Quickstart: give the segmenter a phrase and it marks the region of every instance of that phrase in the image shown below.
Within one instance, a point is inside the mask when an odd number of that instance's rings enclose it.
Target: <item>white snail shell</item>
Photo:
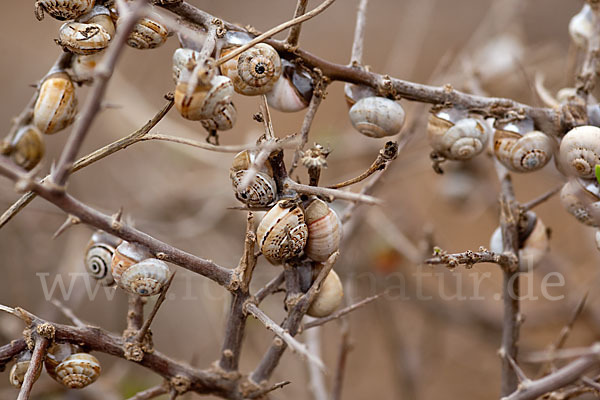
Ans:
[[[350,109],[349,114],[351,122],[355,129],[367,136],[377,138],[395,135],[400,132],[405,120],[405,113],[402,107],[396,101],[381,97],[367,97],[356,102]]]
[[[494,152],[497,158],[504,166],[513,171],[518,172],[530,172],[538,170],[544,167],[550,160],[555,151],[556,146],[554,141],[550,137],[539,131],[532,131],[522,135],[518,133],[510,131],[497,129],[494,135]]]
[[[300,255],[307,241],[308,229],[304,219],[304,213],[301,207],[296,204],[289,205],[287,200],[282,200],[272,207],[263,218],[257,229],[257,241],[262,252],[266,259],[273,264],[279,264],[286,260]]]
[[[59,31],[59,38],[56,42],[75,54],[90,55],[101,51],[106,48],[114,35],[115,29],[109,10],[105,7],[101,6],[95,6],[91,12],[84,15],[77,22],[68,22],[62,25]]]
[[[333,313],[340,305],[343,299],[344,292],[343,291],[343,287],[339,277],[336,272],[332,269],[322,283],[320,290],[307,312],[308,315],[318,318],[325,317]]]
[[[33,121],[34,125],[43,133],[48,134],[53,134],[69,126],[74,120],[77,110],[77,100],[75,96],[75,87],[68,74],[62,71],[58,71],[45,78],[41,85],[38,97],[34,106]]]
[[[232,102],[230,102],[225,104],[218,106],[215,114],[212,118],[200,121],[204,128],[209,131],[223,131],[232,129],[235,124],[237,120],[237,110]]]
[[[561,202],[566,210],[580,222],[586,225],[596,227],[600,227],[600,189],[597,182],[593,180],[573,179],[566,182],[560,192]]]
[[[94,77],[94,72],[96,67],[102,59],[104,52],[99,52],[94,54],[88,55],[78,55],[74,56],[71,68],[73,72],[73,77],[76,81],[81,82],[87,82],[91,81]]]
[[[224,76],[216,75],[211,79],[209,89],[198,85],[191,95],[188,95],[188,86],[187,82],[179,82],[176,87],[175,94],[175,106],[183,117],[190,120],[203,120],[212,118],[225,106],[229,104],[233,95],[233,85],[230,79]]]
[[[157,21],[144,17],[134,27],[132,32],[127,41],[127,44],[131,47],[138,49],[152,49],[158,47],[166,42],[169,32],[167,28]]]
[[[26,351],[20,355],[15,363],[11,368],[9,376],[9,381],[11,385],[17,388],[21,388],[24,381],[25,375],[29,367],[31,358],[32,355],[30,351]],[[38,379],[41,374],[41,368],[38,368],[35,375],[34,382]]]
[[[248,95],[258,95],[265,94],[271,90],[280,76],[282,71],[281,60],[276,50],[268,44],[260,43],[242,53],[236,58],[231,59],[220,66],[221,73],[231,79],[233,83],[235,91],[241,94]],[[231,50],[229,49],[221,53],[221,57],[225,55]]]
[[[267,93],[266,96],[269,106],[283,112],[296,112],[308,107],[313,94],[314,86],[312,78],[309,73],[303,70],[287,60],[281,60],[282,64],[282,72],[281,76],[276,82],[272,90]]]
[[[84,259],[85,266],[90,276],[101,283],[104,286],[110,286],[114,284],[114,279],[111,272],[111,266],[112,260],[116,247],[121,243],[121,239],[102,231],[96,231],[93,235],[87,246]]]
[[[57,380],[67,387],[74,389],[79,389],[87,386],[97,380],[101,372],[101,367],[97,358],[87,353],[76,353],[69,356],[57,365],[55,371]]]
[[[580,12],[571,18],[568,29],[572,40],[579,48],[585,48],[590,39],[594,33],[594,17],[593,12],[589,4],[585,4]]]
[[[274,179],[266,173],[261,171],[257,172],[253,181],[243,190],[241,184],[244,180],[245,175],[248,173],[248,170],[239,170],[231,174],[232,185],[237,199],[242,202],[251,207],[263,207],[272,204],[277,198],[277,188]]]
[[[600,127],[589,126],[581,126],[571,129],[562,139],[559,152],[560,163],[566,173],[584,178],[593,178],[595,175],[595,166],[600,163]]]
[[[134,294],[142,296],[151,296],[159,293],[170,278],[170,272],[168,266],[164,262],[154,258],[150,258],[133,265],[124,271],[121,277],[119,284],[122,288]]]
[[[44,12],[48,13],[54,18],[60,20],[66,20],[75,19],[91,10],[95,4],[95,0],[40,0],[35,3],[35,13],[38,20],[42,20],[44,17]]]
[[[122,274],[133,265],[150,258],[154,257],[147,248],[143,246],[123,241],[115,250],[111,262],[111,273],[116,283],[120,285]]]
[[[16,164],[27,170],[33,169],[40,161],[43,157],[45,150],[44,140],[39,130],[33,125],[27,125],[18,130],[10,144],[11,150],[10,156]]]
[[[173,79],[176,84],[180,81],[188,81],[191,73],[194,69],[197,64],[197,61],[200,55],[198,51],[192,49],[186,48],[179,48],[175,50],[172,58],[173,62]]]
[[[308,238],[307,243],[304,249],[305,254],[314,261],[322,262],[327,260],[339,247],[342,232],[341,221],[335,212],[324,201],[317,198],[311,201],[309,205],[305,208],[305,217],[308,230]]]
[[[349,109],[358,101],[364,98],[369,97],[373,97],[377,96],[376,91],[372,88],[368,86],[346,83],[344,86],[344,94],[346,102]]]
[[[430,114],[427,127],[429,144],[435,152],[448,159],[462,161],[471,159],[482,152],[488,142],[489,136],[483,122],[475,118],[462,118],[453,123],[450,118],[446,113]]]

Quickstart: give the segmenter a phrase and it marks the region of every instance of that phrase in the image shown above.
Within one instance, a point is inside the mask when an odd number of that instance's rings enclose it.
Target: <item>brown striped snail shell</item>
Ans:
[[[561,139],[559,154],[560,164],[567,174],[584,178],[593,178],[595,175],[595,166],[600,164],[600,128],[594,126],[589,125],[585,126],[580,126],[572,129]]]
[[[256,172],[256,175],[254,179],[246,188],[242,188],[242,183],[246,174],[248,173],[248,170],[241,170],[233,173],[231,176],[232,185],[237,199],[242,202],[251,207],[263,207],[272,204],[277,198],[277,188],[274,179],[265,172]]]
[[[584,5],[580,12],[571,18],[568,28],[571,38],[576,45],[581,48],[585,48],[590,39],[594,33],[594,18],[593,11],[588,3]]]
[[[111,262],[111,271],[113,278],[117,284],[120,284],[121,279],[124,272],[133,265],[149,258],[153,257],[152,253],[146,247],[136,244],[134,244],[124,241],[117,246],[113,255]]]
[[[132,32],[127,41],[127,43],[130,47],[138,49],[152,49],[160,46],[165,43],[168,37],[169,33],[168,29],[160,23],[150,18],[144,17],[135,25]]]
[[[457,113],[453,110],[444,110],[434,114],[430,114],[427,126],[428,138],[429,144],[436,153],[447,159],[462,161],[471,159],[483,151],[488,141],[489,137],[488,131],[486,130],[484,121],[474,118],[469,117],[465,114]]]
[[[173,62],[173,79],[176,84],[180,81],[188,81],[191,73],[197,65],[197,61],[200,57],[200,53],[195,50],[187,48],[179,48],[175,50],[172,58]]]
[[[600,227],[600,188],[595,180],[571,179],[562,187],[560,195],[562,204],[564,208],[580,222],[586,225],[596,227]]]
[[[237,120],[237,110],[232,102],[230,102],[219,106],[214,116],[208,119],[200,121],[204,128],[209,131],[223,131],[232,129],[235,124]]]
[[[105,52],[98,52],[98,53],[87,55],[75,55],[72,62],[71,69],[73,73],[73,79],[78,82],[91,82],[94,77],[94,73],[95,69],[100,62]]]
[[[74,85],[68,74],[63,71],[57,70],[48,75],[41,84],[39,94],[34,107],[33,118],[33,123],[42,133],[49,134],[55,133],[69,126],[74,120],[77,110],[77,102]]]
[[[551,159],[556,149],[556,144],[552,138],[540,131],[532,130],[532,126],[522,129],[518,125],[510,124],[501,129],[496,129],[494,136],[494,152],[498,161],[510,170],[517,172],[530,172],[538,170],[544,167]],[[523,134],[520,132],[528,132]]]
[[[248,96],[265,94],[272,90],[282,71],[281,60],[276,50],[268,44],[263,43],[259,43],[242,53],[236,58],[231,59],[220,66],[221,73],[232,80],[235,91]],[[221,52],[221,57],[225,55],[233,49],[229,49]]]
[[[160,293],[163,287],[170,278],[170,271],[166,263],[160,260],[153,258],[149,258],[133,265],[128,268],[123,272],[119,282],[119,286],[131,293],[141,296],[151,296]]]
[[[85,55],[93,54],[104,50],[108,45],[115,33],[115,27],[108,9],[103,6],[95,6],[91,12],[81,17],[78,21],[68,22],[62,25],[59,31],[59,38],[56,42],[73,53]]]
[[[68,343],[53,342],[48,349],[46,356],[44,359],[44,366],[49,376],[55,380],[60,382],[56,374],[56,367],[64,360],[69,356],[73,354],[78,353],[82,351],[80,347],[76,345]]]
[[[95,0],[40,0],[35,2],[35,14],[38,20],[43,20],[45,11],[47,13],[57,20],[68,20],[75,19],[91,10],[95,4]]]
[[[405,117],[405,113],[401,105],[394,101],[383,97],[366,97],[356,102],[350,109],[349,114],[351,122],[355,129],[361,133],[369,137],[378,138],[395,135],[399,133],[404,123]]]
[[[313,79],[309,73],[287,60],[281,60],[282,66],[282,72],[281,76],[276,82],[272,90],[267,93],[266,96],[269,106],[283,112],[296,112],[308,107],[312,97],[314,89]]]
[[[340,220],[336,213],[322,200],[315,198],[308,205],[305,209],[305,218],[308,229],[308,238],[307,243],[304,249],[304,253],[310,258],[315,261],[322,262],[326,261],[334,252],[338,250],[342,233],[342,228]]]
[[[45,149],[44,141],[42,135],[35,125],[28,125],[19,129],[10,143],[11,151],[10,155],[13,161],[18,165],[27,170],[33,169],[40,161],[43,157]]]
[[[25,378],[25,375],[29,367],[32,354],[30,350],[26,350],[18,357],[16,362],[11,368],[9,376],[9,381],[12,386],[16,388],[21,388]],[[34,382],[40,377],[41,373],[41,368],[38,368],[35,375]]]
[[[342,303],[344,293],[343,290],[343,286],[339,277],[336,272],[332,269],[323,281],[319,292],[310,306],[307,312],[308,315],[317,318],[325,317],[333,313]]]
[[[101,283],[104,286],[113,286],[114,280],[111,271],[112,258],[116,248],[121,243],[121,239],[117,237],[100,230],[93,234],[91,239],[86,248],[84,263],[87,271],[90,276]]]
[[[179,82],[176,87],[175,94],[175,106],[183,117],[190,120],[203,120],[212,118],[225,106],[230,103],[233,93],[233,86],[231,80],[225,76],[217,75],[210,80],[210,87],[206,88],[199,84],[192,93],[188,95],[188,82]]]
[[[282,200],[277,203],[267,212],[261,221],[257,229],[257,241],[262,252],[266,259],[273,264],[279,264],[286,260],[300,255],[306,243],[308,234],[308,229],[304,219],[304,213],[301,207],[297,204],[289,204],[289,200]]]
[[[87,353],[76,353],[67,357],[57,365],[55,371],[57,380],[65,386],[72,389],[80,389],[85,387],[97,380],[101,372],[101,367],[97,358]]]

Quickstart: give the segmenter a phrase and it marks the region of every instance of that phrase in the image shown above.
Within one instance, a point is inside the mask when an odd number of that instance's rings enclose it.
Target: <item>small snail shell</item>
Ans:
[[[40,161],[44,155],[45,147],[42,135],[38,129],[33,125],[27,125],[18,130],[13,139],[10,145],[12,150],[11,153],[11,157],[16,164],[27,170],[33,169]]]
[[[585,48],[588,42],[594,33],[594,17],[593,12],[589,4],[585,4],[579,13],[572,17],[568,27],[571,38],[576,45],[581,48]]]
[[[180,81],[176,86],[175,95],[175,106],[183,117],[192,120],[202,120],[209,119],[215,116],[222,108],[230,103],[233,92],[233,86],[230,79],[220,75],[216,75],[210,80],[211,85],[209,89],[199,86],[193,91],[191,95],[187,95],[188,87],[188,83]]]
[[[101,367],[97,358],[87,353],[76,353],[69,356],[57,365],[55,371],[57,380],[67,387],[74,389],[79,389],[87,386],[97,380],[101,372]]]
[[[34,125],[43,133],[48,134],[53,134],[69,126],[74,120],[77,110],[77,101],[75,95],[75,87],[68,74],[63,71],[58,71],[51,74],[45,78],[41,85],[38,97],[34,106],[33,121]]]
[[[307,243],[304,249],[305,254],[313,260],[321,262],[326,261],[339,247],[342,231],[341,223],[336,213],[323,201],[319,199],[313,199],[305,209],[305,217],[308,230],[308,238]]]
[[[105,49],[108,45],[111,39],[110,35],[101,25],[92,23],[69,22],[60,27],[58,44],[67,49],[73,53],[86,55],[96,53]]]
[[[351,122],[355,129],[366,136],[378,138],[395,135],[400,132],[405,120],[405,113],[402,107],[396,101],[381,97],[368,97],[357,101],[355,105],[351,107],[349,114]]]
[[[170,277],[170,272],[168,266],[164,262],[154,258],[149,258],[131,266],[123,272],[118,286],[132,293],[142,296],[151,296],[159,293]]]
[[[35,14],[38,20],[42,20],[44,17],[44,12],[48,13],[54,18],[58,20],[68,20],[75,19],[91,10],[94,6],[95,0],[40,0],[35,2]]]
[[[257,229],[257,239],[260,249],[267,260],[273,264],[279,264],[286,260],[299,255],[306,244],[308,233],[307,226],[304,221],[304,213],[300,205],[294,204],[289,207],[287,205],[287,200],[282,200],[272,207],[263,218]]]
[[[114,279],[119,285],[123,274],[131,266],[149,258],[154,257],[147,248],[143,246],[134,244],[124,241],[115,249],[111,263],[111,272]]]
[[[251,207],[263,207],[271,204],[277,199],[277,187],[273,178],[264,172],[257,172],[253,181],[244,189],[240,186],[249,170],[239,170],[231,174],[232,185],[237,199],[242,202]]]
[[[134,27],[132,32],[127,41],[127,44],[131,47],[138,49],[152,49],[158,47],[166,42],[169,33],[166,27],[164,27],[161,23],[146,17],[140,20]]]
[[[94,77],[94,72],[96,67],[101,60],[104,54],[103,52],[99,52],[94,54],[88,55],[78,55],[74,56],[71,68],[73,72],[73,77],[76,81],[81,82],[87,82],[91,81]]]
[[[180,81],[188,81],[191,73],[194,69],[197,64],[197,61],[200,55],[198,51],[186,48],[179,48],[174,51],[173,57],[173,79],[176,84]]]
[[[267,93],[266,96],[269,106],[283,112],[296,112],[308,107],[313,94],[314,86],[313,80],[309,73],[303,70],[294,64],[286,60],[281,60],[282,64],[282,75],[276,82],[272,90]]]
[[[369,97],[374,97],[378,95],[375,90],[368,86],[346,83],[344,86],[344,94],[346,102],[349,109],[358,101],[364,98]]]
[[[454,124],[450,115],[444,112],[440,112],[429,116],[427,128],[429,144],[435,152],[448,159],[462,161],[471,159],[482,152],[488,141],[489,136],[482,121],[475,118],[466,118],[458,119]]]
[[[532,212],[528,212],[526,224],[523,228],[519,230],[519,240],[520,244],[519,253],[519,270],[523,272],[531,270],[537,266],[549,249],[549,240],[547,228],[540,219]],[[503,239],[500,226],[494,232],[490,241],[490,250],[497,253],[503,253]]]
[[[102,231],[96,231],[93,235],[87,246],[84,260],[85,266],[90,276],[99,281],[104,286],[110,286],[114,284],[114,280],[111,271],[112,258],[116,248],[120,244],[121,239]]]
[[[497,158],[504,166],[513,171],[518,172],[530,172],[538,170],[544,167],[551,159],[556,147],[554,142],[550,137],[539,131],[533,131],[529,132],[524,135],[511,131],[497,129],[494,134],[494,152]]]
[[[573,179],[564,184],[560,194],[561,201],[565,209],[580,222],[586,225],[596,227],[600,227],[600,189],[597,182],[593,180]]]
[[[236,58],[230,60],[221,65],[220,68],[222,74],[229,77],[232,81],[236,92],[246,95],[258,95],[265,94],[271,90],[280,76],[282,71],[281,62],[280,58],[276,50],[268,44],[260,43],[242,53]],[[231,50],[227,50],[221,53],[221,57],[225,55]]]
[[[9,376],[9,381],[11,385],[17,388],[21,388],[24,381],[25,375],[29,367],[32,355],[30,351],[25,351],[20,355],[15,363],[11,368]],[[41,373],[41,368],[37,369],[34,381],[37,381]]]
[[[581,126],[571,129],[561,140],[559,153],[560,163],[566,173],[584,178],[593,178],[595,175],[595,166],[600,163],[600,127],[589,126]]]
[[[219,106],[215,114],[212,118],[200,121],[204,128],[209,131],[223,131],[232,129],[235,124],[237,120],[237,111],[232,101],[228,103],[220,106]]]
[[[343,287],[339,277],[336,272],[332,269],[323,281],[319,292],[312,303],[307,312],[308,315],[318,318],[325,317],[334,312],[340,305],[343,299]]]

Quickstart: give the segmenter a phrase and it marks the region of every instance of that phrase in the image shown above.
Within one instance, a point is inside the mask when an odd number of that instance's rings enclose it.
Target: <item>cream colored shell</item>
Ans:
[[[230,79],[220,75],[216,75],[211,80],[211,84],[210,88],[205,88],[199,86],[188,96],[188,83],[180,81],[177,85],[175,92],[175,106],[184,118],[192,120],[203,120],[213,118],[222,108],[230,103],[233,93],[233,86]]]
[[[105,49],[108,45],[112,37],[102,25],[94,23],[69,22],[60,27],[59,34],[58,44],[64,47],[75,54],[87,55],[99,52]]]
[[[344,94],[347,106],[350,108],[358,101],[364,98],[369,97],[373,97],[377,96],[376,91],[372,88],[368,86],[346,83],[344,86]]]
[[[333,253],[339,249],[342,232],[342,228],[340,220],[336,213],[323,200],[317,199],[313,199],[305,209],[305,217],[308,230],[308,238],[306,246],[304,250],[305,254],[314,261],[323,262],[327,260]]]
[[[176,84],[180,81],[187,81],[190,79],[190,75],[196,66],[198,60],[200,56],[199,52],[191,49],[185,48],[177,48],[173,54],[172,60],[173,64],[173,79]]]
[[[42,20],[44,17],[44,12],[48,13],[54,18],[60,20],[66,20],[75,19],[88,12],[93,8],[95,1],[93,0],[40,0],[35,2],[35,13],[38,20]]]
[[[31,358],[31,351],[26,351],[20,355],[15,363],[11,368],[9,375],[9,381],[12,386],[20,389],[24,381],[25,375],[29,367]],[[41,368],[38,368],[35,375],[34,382],[40,377],[41,373]]]
[[[56,72],[45,78],[40,88],[39,94],[34,107],[33,119],[33,123],[42,133],[49,134],[55,133],[69,126],[74,120],[77,110],[77,100],[75,96],[75,87],[69,76],[64,72]]]
[[[83,82],[88,82],[94,79],[94,73],[95,69],[100,62],[103,56],[104,56],[104,52],[99,52],[94,54],[88,55],[78,55],[74,56],[71,68],[73,72],[73,77],[76,81]]]
[[[585,49],[590,39],[594,33],[594,17],[592,9],[588,4],[584,4],[584,5],[580,12],[571,18],[568,28],[571,38],[578,47]]]
[[[257,242],[263,254],[267,260],[273,264],[279,264],[286,260],[300,255],[307,241],[308,231],[304,218],[304,213],[301,207],[297,204],[293,204],[288,207],[287,200],[282,200],[272,207],[263,218],[257,229]]]
[[[230,102],[225,104],[218,106],[216,113],[213,117],[205,120],[200,121],[204,128],[209,131],[224,131],[232,129],[237,121],[237,110],[232,102]]]
[[[221,73],[232,80],[235,91],[241,94],[248,95],[261,95],[271,91],[282,72],[281,60],[276,50],[268,44],[260,43],[242,53],[236,58],[231,59],[220,66]],[[235,48],[229,48],[220,54],[224,56]]]
[[[55,371],[57,380],[67,387],[74,389],[80,389],[87,386],[97,380],[101,372],[101,367],[97,358],[87,353],[76,353],[69,356],[59,363]]]
[[[11,150],[10,156],[16,164],[27,170],[31,170],[40,162],[43,157],[45,150],[44,140],[39,130],[33,125],[27,125],[18,130],[10,144]]]
[[[166,42],[169,33],[167,28],[160,23],[149,18],[142,18],[134,27],[132,32],[127,41],[127,44],[131,47],[138,49],[152,49],[158,47]]]
[[[454,123],[443,117],[447,114],[430,114],[427,127],[429,144],[435,152],[444,157],[451,160],[458,160],[462,161],[471,159],[482,152],[488,141],[489,135],[483,124],[480,120],[473,118],[463,118]]]
[[[170,278],[170,272],[168,266],[164,262],[154,258],[150,258],[133,265],[124,271],[119,282],[119,286],[131,293],[141,296],[151,296],[160,293],[163,287]]]
[[[147,248],[143,246],[129,243],[130,242],[123,241],[115,250],[111,263],[111,272],[115,282],[120,285],[122,274],[131,266],[149,258],[154,257]]]
[[[344,293],[342,284],[340,279],[336,272],[332,269],[322,283],[320,290],[307,312],[307,314],[313,317],[320,318],[325,317],[333,313],[342,303]]]
[[[550,160],[555,152],[556,146],[554,141],[550,137],[539,131],[532,131],[522,135],[515,132],[497,129],[494,135],[494,152],[498,160],[507,168],[516,172],[530,172],[538,170],[544,167]]]
[[[249,170],[239,170],[231,174],[232,185],[237,199],[250,207],[263,207],[271,204],[277,199],[277,187],[273,178],[264,172],[257,172],[255,177],[245,189],[242,189],[242,183]]]
[[[283,112],[296,112],[308,107],[312,97],[314,89],[313,80],[309,73],[292,63],[286,60],[282,60],[282,75],[276,82],[272,90],[267,93],[266,96],[269,106]]]
[[[595,175],[595,166],[600,164],[600,127],[589,126],[581,126],[571,129],[561,140],[559,153],[560,163],[565,173],[584,178],[593,178]]]
[[[573,179],[567,182],[561,190],[560,197],[564,208],[580,222],[586,225],[596,227],[600,227],[600,189],[595,181],[591,180]]]
[[[351,122],[355,129],[367,136],[377,138],[395,135],[399,133],[404,123],[405,117],[405,113],[402,107],[396,101],[381,97],[367,97],[356,102],[350,109],[349,114]]]

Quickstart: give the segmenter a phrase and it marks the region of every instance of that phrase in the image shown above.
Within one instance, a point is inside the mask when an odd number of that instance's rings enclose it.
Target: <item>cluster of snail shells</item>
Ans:
[[[50,348],[44,362],[47,373],[55,380],[65,386],[72,389],[80,389],[85,387],[96,381],[101,373],[101,366],[97,358],[90,354],[83,352],[77,346],[69,344],[58,344],[54,343]]]
[[[266,95],[267,101],[270,107],[283,112],[296,112],[308,107],[312,97],[314,89],[314,83],[310,74],[299,66],[282,58],[281,62],[282,66],[282,72],[280,77],[275,83],[272,89]]]
[[[307,315],[317,318],[325,317],[333,313],[341,305],[344,294],[342,282],[336,272],[332,268],[322,283],[319,292],[311,304],[307,311]]]
[[[91,11],[95,4],[95,0],[39,0],[35,2],[35,14],[38,20],[42,20],[44,17],[44,13],[47,13],[57,20],[68,20],[75,19],[88,12]]]
[[[27,170],[33,169],[42,159],[45,151],[45,147],[43,137],[38,128],[33,125],[27,125],[20,128],[9,143],[9,153],[12,160],[21,167]]]
[[[579,48],[585,48],[594,33],[594,16],[593,11],[589,4],[584,4],[584,5],[580,12],[571,18],[568,29],[572,40]]]
[[[84,259],[84,264],[89,275],[94,279],[104,286],[112,286],[115,282],[111,271],[112,259],[116,249],[122,241],[117,237],[100,230],[97,230],[92,236],[86,248]]]
[[[596,180],[587,180],[579,178],[574,178],[565,183],[561,190],[560,197],[564,208],[580,222],[586,225],[596,227],[600,227],[600,188]]]
[[[559,160],[561,169],[568,175],[589,179],[595,177],[595,169],[596,165],[600,164],[600,128],[589,125],[572,128],[561,140],[559,152]]]
[[[530,172],[538,170],[544,167],[551,159],[556,150],[556,142],[549,136],[540,131],[534,130],[532,121],[528,120],[520,122],[508,124],[496,130],[494,134],[494,153],[499,162],[511,171],[518,172]]]
[[[123,241],[115,250],[111,263],[111,270],[112,276],[117,285],[128,292],[142,296],[151,296],[160,293],[163,287],[170,278],[170,271],[166,263],[153,257],[149,250],[142,246]]]
[[[428,141],[434,152],[447,159],[461,161],[469,160],[482,152],[488,142],[489,134],[484,121],[480,118],[469,116],[465,111],[454,108],[450,108],[434,113],[430,114],[427,125]]]
[[[25,375],[29,367],[32,355],[31,351],[27,350],[20,354],[15,363],[11,368],[9,375],[9,381],[12,386],[16,388],[21,388],[25,378]],[[41,367],[36,372],[34,379],[36,382],[41,373]]]
[[[44,79],[40,86],[38,97],[34,106],[33,117],[33,123],[43,134],[53,134],[63,129],[72,124],[77,112],[77,100],[75,94],[75,87],[69,75],[64,70],[56,69],[51,71]]]
[[[80,17],[75,21],[68,22],[62,25],[59,31],[59,37],[57,43],[71,52],[75,54],[86,55],[97,53],[107,48],[115,33],[115,26],[108,9],[103,6],[95,6],[90,12]]]
[[[525,226],[519,228],[519,238],[520,248],[518,249],[519,263],[519,270],[523,272],[529,271],[536,267],[543,258],[549,249],[549,241],[548,230],[540,218],[534,212],[528,211],[526,217]],[[499,226],[494,232],[490,240],[490,250],[496,253],[501,253],[504,251],[502,231]]]
[[[256,151],[245,150],[237,154],[234,158],[230,172],[230,177],[235,195],[238,200],[250,207],[265,207],[274,203],[277,199],[278,194],[277,187],[272,171],[267,162],[260,170],[255,173],[255,177],[251,180],[247,186],[243,185],[246,176],[250,173],[249,170],[257,155]]]
[[[383,97],[373,96],[359,99],[350,109],[349,114],[350,120],[355,129],[364,135],[375,138],[379,138],[396,135],[400,132],[405,120],[405,113],[401,105],[395,101]]]
[[[278,52],[271,46],[264,43],[258,43],[242,53],[238,56],[220,65],[221,74],[231,79],[235,91],[241,94],[250,96],[266,94],[273,89],[282,72],[282,64]],[[220,56],[222,57],[234,50],[239,46],[231,46],[222,50]]]

